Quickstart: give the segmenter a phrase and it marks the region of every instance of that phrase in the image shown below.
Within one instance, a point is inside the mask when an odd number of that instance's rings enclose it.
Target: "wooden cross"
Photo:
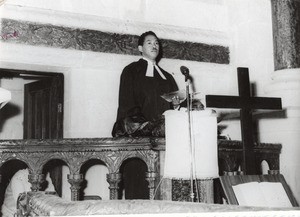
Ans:
[[[237,70],[238,78],[238,82],[239,96],[230,96],[206,95],[206,107],[227,108],[240,108],[241,129],[243,149],[243,155],[242,170],[244,174],[251,175],[255,175],[256,171],[255,168],[254,143],[252,125],[252,115],[251,113],[252,109],[282,109],[281,98],[254,97],[251,98],[249,77],[248,68],[243,68],[239,67]]]

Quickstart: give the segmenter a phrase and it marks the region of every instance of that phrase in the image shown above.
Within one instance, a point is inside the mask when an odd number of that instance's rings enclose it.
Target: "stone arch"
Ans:
[[[264,174],[262,175],[267,174],[269,173],[267,172],[271,169],[270,168],[269,164],[267,160],[262,160],[260,164],[260,168],[261,174]]]
[[[60,177],[64,176],[61,169],[57,169],[55,168],[66,166],[68,167],[67,163],[64,160],[56,158],[52,158],[45,162],[42,166],[42,174],[46,175],[45,176],[45,180],[47,175],[50,175],[50,177],[54,186],[56,192],[61,198],[62,194],[62,179],[56,178],[60,176]],[[46,182],[42,184],[42,189],[45,189],[46,187],[47,182]]]
[[[149,190],[148,186],[149,184],[146,179],[146,173],[148,170],[148,166],[144,159],[140,157],[131,157],[124,160],[120,168],[120,172],[122,175],[122,180],[120,183],[119,194],[118,192],[119,199],[123,198],[128,199],[149,199]]]
[[[81,187],[79,195],[79,200],[83,200],[92,198],[95,199],[103,199],[108,200],[109,198],[109,184],[107,181],[107,174],[109,173],[108,166],[103,160],[93,158],[86,161],[81,165],[80,172],[83,176],[83,182],[81,183]]]
[[[24,162],[20,160],[16,159],[11,159],[5,162],[4,162],[0,168],[1,179],[0,186],[0,208],[2,205],[4,200],[5,194],[6,189],[11,179],[16,172],[22,169],[28,168],[28,165]]]

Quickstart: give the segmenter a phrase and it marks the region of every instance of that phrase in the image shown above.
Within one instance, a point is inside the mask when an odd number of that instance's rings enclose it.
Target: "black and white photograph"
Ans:
[[[145,217],[155,216],[196,217],[300,216],[300,96],[300,0],[0,0],[0,217],[58,216]]]

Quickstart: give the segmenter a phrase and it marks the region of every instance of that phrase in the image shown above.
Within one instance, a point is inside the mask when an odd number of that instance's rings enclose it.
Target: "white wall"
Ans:
[[[276,95],[271,95],[265,91],[266,86],[272,82],[271,78],[271,74],[274,70],[273,51],[272,19],[271,8],[271,4],[269,0],[226,0],[225,2],[228,12],[228,33],[231,39],[231,46],[230,50],[231,56],[231,71],[232,78],[227,90],[224,94],[229,94],[238,95],[237,80],[236,71],[237,67],[247,67],[249,70],[249,78],[251,83],[255,85],[254,94],[257,96],[280,97]],[[222,132],[228,135],[233,139],[241,139],[240,126],[240,121],[235,120],[233,121],[224,121],[220,124],[229,126]],[[226,110],[229,112],[236,113],[240,112],[237,110]]]
[[[142,0],[89,0],[88,2],[83,0],[37,0],[6,0],[5,4],[16,5],[49,10],[96,16],[112,18],[128,21],[135,21],[143,23],[156,23],[164,25],[169,25],[187,27],[205,29],[219,31],[225,31],[227,26],[223,24],[227,21],[226,10],[224,10],[224,0]]]

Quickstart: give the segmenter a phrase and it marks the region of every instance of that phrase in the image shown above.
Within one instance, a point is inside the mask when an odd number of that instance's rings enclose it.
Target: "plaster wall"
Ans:
[[[104,17],[123,20],[127,22],[135,21],[145,23],[156,23],[162,25],[171,25],[179,27],[187,27],[204,29],[218,31],[225,31],[227,26],[223,23],[227,21],[227,13],[224,9],[225,0],[219,0],[168,0],[89,0],[88,3],[83,0],[68,0],[64,1],[60,0],[29,0],[25,1],[19,0],[6,0],[6,4],[17,5],[21,7],[39,8],[55,12],[57,11],[84,15],[88,15]]]

